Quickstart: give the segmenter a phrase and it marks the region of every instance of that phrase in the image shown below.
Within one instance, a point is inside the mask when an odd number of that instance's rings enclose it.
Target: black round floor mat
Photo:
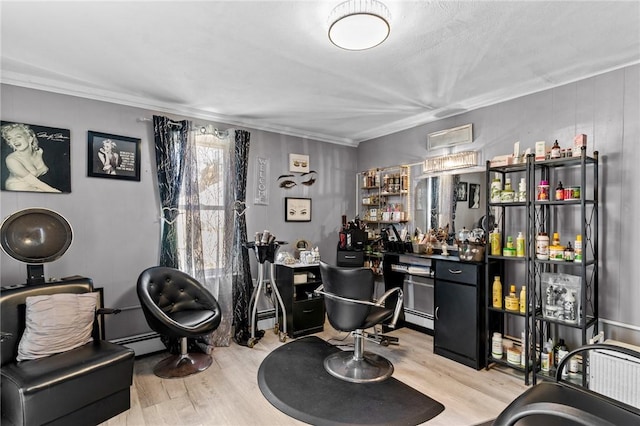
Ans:
[[[444,410],[443,405],[392,377],[382,383],[361,384],[342,381],[332,376],[324,370],[323,361],[326,356],[340,349],[315,336],[310,336],[295,340],[276,349],[265,358],[258,371],[258,381],[260,389],[269,402],[281,411],[294,418],[313,425],[417,425],[434,417]]]

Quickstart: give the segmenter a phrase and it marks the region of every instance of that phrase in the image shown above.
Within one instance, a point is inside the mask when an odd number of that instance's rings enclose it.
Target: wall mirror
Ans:
[[[456,233],[465,228],[469,230],[474,228],[486,213],[485,186],[485,173],[475,170],[467,173],[459,171],[455,174],[441,174],[420,178],[415,181],[414,200],[414,225],[425,233],[430,229],[444,228],[449,223],[449,233]]]

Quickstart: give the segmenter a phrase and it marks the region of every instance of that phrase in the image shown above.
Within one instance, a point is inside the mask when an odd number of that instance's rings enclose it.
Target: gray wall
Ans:
[[[428,156],[442,155],[449,152],[443,150],[428,152],[426,142],[429,133],[473,122],[474,141],[451,151],[477,150],[481,152],[481,164],[495,156],[512,152],[514,142],[519,141],[521,152],[528,147],[533,149],[535,141],[544,140],[550,143],[557,139],[562,146],[568,147],[576,134],[583,133],[588,135],[588,151],[598,150],[601,158],[600,179],[600,284],[599,291],[600,315],[607,337],[640,344],[640,310],[638,306],[640,299],[640,263],[634,247],[638,244],[638,233],[634,230],[640,222],[640,156],[639,152],[640,128],[640,66],[636,65],[598,76],[494,105],[383,137],[361,143],[358,149],[358,166],[362,170],[372,167],[421,161]]]
[[[515,141],[521,141],[521,149],[532,147],[536,140],[558,140],[565,145],[578,133],[587,133],[589,150],[598,149],[601,156],[600,190],[601,198],[600,221],[601,260],[600,277],[600,315],[609,337],[639,344],[640,312],[637,307],[640,296],[640,266],[635,257],[635,227],[640,221],[640,192],[637,187],[640,177],[638,142],[640,138],[640,66],[637,65],[481,109],[362,143],[356,149],[251,129],[247,222],[249,233],[269,228],[279,239],[293,241],[304,238],[319,246],[324,259],[334,262],[341,214],[355,215],[355,175],[358,170],[420,162],[427,156],[442,155],[445,151],[427,152],[426,137],[428,133],[468,123],[474,124],[474,143],[456,149],[481,151],[481,163],[495,155],[509,153]],[[2,119],[71,129],[72,193],[65,195],[1,192],[0,212],[3,219],[17,210],[29,207],[47,207],[62,213],[73,224],[75,239],[69,251],[62,259],[46,265],[46,277],[61,277],[76,274],[92,277],[96,285],[104,287],[107,304],[111,306],[137,306],[134,287],[138,273],[144,268],[158,263],[159,225],[154,173],[151,123],[135,121],[140,117],[152,117],[153,111],[5,85],[1,85]],[[86,177],[86,134],[90,130],[142,138],[142,182],[116,181]],[[282,190],[277,185],[276,178],[287,170],[289,152],[310,155],[310,167],[320,172],[315,186]],[[266,206],[252,205],[255,156],[270,158],[270,204]],[[313,219],[311,223],[284,223],[284,196],[309,197],[313,199]],[[120,315],[107,326],[110,339],[148,330],[137,308]],[[25,266],[2,253],[0,278],[3,285],[25,282]]]
[[[109,320],[106,328],[109,339],[129,336],[148,331],[135,294],[135,283],[139,273],[148,266],[157,265],[160,230],[154,159],[152,122],[136,120],[153,117],[154,111],[6,85],[1,85],[1,120],[71,129],[71,166],[72,192],[68,194],[51,194],[2,191],[0,195],[0,215],[2,219],[19,210],[31,207],[44,207],[57,211],[68,219],[74,229],[74,240],[69,250],[61,259],[45,265],[45,277],[59,278],[77,274],[93,278],[95,287],[104,287],[106,306],[132,308]],[[249,234],[269,228],[279,239],[291,242],[303,238],[320,247],[322,258],[335,263],[335,251],[342,214],[355,215],[355,199],[356,149],[257,130],[248,129],[251,133],[251,141],[247,196],[247,224]],[[138,138],[142,139],[141,182],[135,182],[87,177],[87,130]],[[288,172],[288,153],[306,154],[310,156],[310,167],[318,172],[318,181],[311,187],[300,185],[287,191],[277,186],[277,176]],[[312,220],[309,224],[284,222],[284,200],[286,196],[312,198]],[[270,159],[269,206],[254,205],[255,160],[257,156]],[[26,266],[2,253],[0,279],[3,286],[23,283],[26,278]],[[256,261],[251,259],[255,279]],[[206,124],[203,120],[193,119],[195,123]],[[185,118],[156,112],[177,119]],[[218,125],[223,129],[230,126]]]

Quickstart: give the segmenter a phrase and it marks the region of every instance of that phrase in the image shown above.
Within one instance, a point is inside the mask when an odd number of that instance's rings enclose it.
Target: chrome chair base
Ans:
[[[368,383],[381,382],[387,379],[392,375],[394,368],[390,361],[385,358],[373,353],[368,352],[364,352],[361,358],[357,358],[353,351],[340,351],[326,357],[324,361],[324,369],[333,376],[339,379],[355,383]]]

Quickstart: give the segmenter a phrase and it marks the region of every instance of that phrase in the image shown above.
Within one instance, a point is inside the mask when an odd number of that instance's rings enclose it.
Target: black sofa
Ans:
[[[100,423],[130,408],[130,387],[132,383],[134,356],[134,350],[101,339],[99,316],[96,316],[92,333],[93,341],[77,348],[43,358],[17,362],[18,345],[25,328],[25,301],[28,296],[47,295],[62,293],[85,293],[94,291],[91,278],[75,277],[55,282],[0,288],[0,328],[2,332],[0,397],[2,410],[2,424],[25,425],[91,425]]]

